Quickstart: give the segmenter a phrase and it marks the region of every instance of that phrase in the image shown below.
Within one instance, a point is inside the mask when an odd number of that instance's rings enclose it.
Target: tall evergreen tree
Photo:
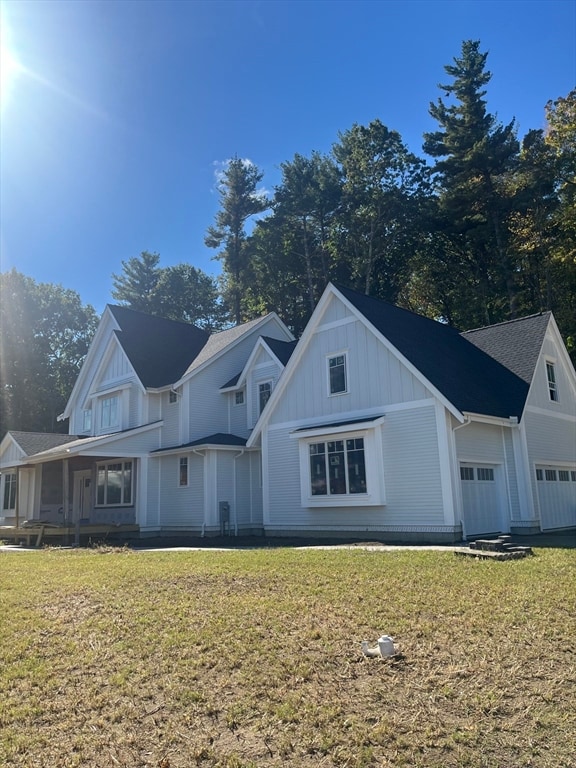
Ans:
[[[463,318],[465,326],[504,319],[516,315],[516,265],[509,247],[509,239],[505,221],[512,207],[506,178],[514,166],[519,149],[513,121],[503,126],[486,110],[485,89],[492,76],[486,69],[487,53],[479,52],[480,41],[464,41],[461,56],[444,68],[453,81],[449,84],[439,86],[450,103],[441,98],[430,106],[430,114],[439,124],[439,130],[424,134],[424,152],[437,159],[435,167],[440,189],[440,215],[438,226],[446,235],[465,244],[469,257],[470,271],[468,279],[477,286],[477,294],[481,299],[481,306],[471,310],[468,317]],[[500,298],[505,295],[505,304]]]
[[[121,304],[135,310],[152,314],[154,313],[154,294],[160,274],[159,264],[160,258],[159,254],[143,251],[139,257],[132,257],[126,261],[122,261],[123,272],[119,275],[113,274],[112,277],[114,286],[111,292],[113,298]]]
[[[206,245],[211,248],[224,248],[217,256],[222,260],[225,274],[225,290],[228,295],[236,324],[243,322],[242,309],[242,299],[247,286],[247,271],[248,267],[245,225],[251,217],[266,210],[269,206],[269,202],[262,193],[257,190],[257,186],[264,176],[251,162],[236,157],[229,161],[222,175],[219,185],[220,203],[221,207],[216,216],[215,225],[210,227],[205,238]]]

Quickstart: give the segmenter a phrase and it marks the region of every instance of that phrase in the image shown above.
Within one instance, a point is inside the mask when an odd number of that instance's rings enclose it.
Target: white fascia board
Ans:
[[[563,363],[567,370],[569,375],[568,377],[572,390],[573,396],[576,396],[576,371],[567,350],[553,315],[551,314],[546,334],[555,344]]]
[[[72,447],[62,446],[60,450],[52,452],[47,451],[28,457],[27,462],[40,464],[49,461],[55,461],[64,458],[68,458],[75,455],[93,455],[93,451],[100,455],[98,449],[102,446],[107,446],[121,441],[126,438],[141,434],[145,432],[154,430],[163,426],[163,420],[155,422],[122,432],[104,435],[93,438],[89,438],[81,439],[78,444]],[[111,453],[101,455],[117,455]]]
[[[253,448],[249,449],[245,446],[239,446],[225,445],[210,443],[204,443],[191,446],[180,446],[168,449],[162,449],[158,451],[151,452],[148,457],[152,459],[181,454],[187,454],[207,450],[235,452],[239,454],[249,451],[253,452],[257,449]]]
[[[275,321],[282,331],[290,337],[289,340],[294,340],[294,336],[281,320],[275,312],[270,312],[262,318],[244,333],[239,336],[222,349],[209,358],[197,368],[189,373],[185,374],[177,381],[173,383],[172,387],[175,388],[185,383],[202,371],[229,351],[242,341],[248,335],[258,330],[265,324],[271,320]]]
[[[312,336],[332,296],[336,290],[333,285],[329,283],[310,318],[299,341],[267,403],[256,423],[247,442],[247,447],[253,447],[267,423],[279,399],[282,395]]]
[[[469,412],[464,411],[463,414],[468,421],[506,427],[514,427],[518,425],[518,420],[514,417],[496,417],[488,415]]]
[[[431,392],[460,423],[464,423],[464,418],[462,413],[424,376],[420,370],[415,367],[367,318],[333,286],[335,293],[345,305],[381,342],[426,388]]]
[[[289,435],[290,439],[305,439],[336,434],[342,434],[356,432],[361,432],[381,426],[385,421],[385,415],[376,419],[363,421],[353,422],[347,424],[319,426],[308,428],[302,428],[291,431]]]
[[[61,416],[62,420],[69,418],[73,410],[73,404],[77,397],[78,392],[88,375],[97,354],[97,349],[106,333],[112,335],[111,331],[116,330],[121,330],[107,304],[106,305],[95,334],[90,344],[85,358],[65,408]]]

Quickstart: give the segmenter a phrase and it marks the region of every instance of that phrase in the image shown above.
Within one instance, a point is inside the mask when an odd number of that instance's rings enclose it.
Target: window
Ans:
[[[494,468],[478,467],[477,470],[477,479],[480,481],[494,481]]]
[[[92,409],[84,409],[82,413],[82,421],[83,425],[82,430],[84,432],[91,432],[92,426]]]
[[[103,398],[101,405],[101,428],[110,428],[118,425],[118,396]]]
[[[16,473],[10,473],[5,475],[4,482],[3,509],[6,511],[15,509],[16,505],[16,499],[17,477]]]
[[[181,457],[179,463],[179,486],[184,487],[188,486],[188,457]]]
[[[571,480],[574,482],[576,482],[576,471],[571,471]]]
[[[543,470],[539,468],[537,468],[536,471],[536,477],[537,481],[543,481],[544,477],[543,472]]]
[[[329,392],[331,395],[347,393],[346,357],[346,354],[341,354],[328,358]]]
[[[551,401],[558,402],[558,392],[556,380],[555,367],[554,363],[550,362],[546,362],[546,368],[548,387],[549,396]]]
[[[244,390],[240,390],[235,392],[235,399],[234,401],[235,405],[243,405],[244,403]]]
[[[470,481],[474,481],[474,468],[470,467],[460,466],[460,476],[462,480]]]
[[[97,466],[97,483],[96,506],[121,506],[130,505],[132,501],[133,470],[131,461],[121,461],[101,464]]]
[[[546,481],[555,481],[557,480],[557,476],[556,471],[555,469],[546,469],[545,472],[545,477]]]
[[[177,394],[174,390],[170,390],[169,395],[169,403],[172,404],[177,403],[178,399],[178,395]]]
[[[272,389],[272,381],[262,382],[258,387],[259,401],[259,413],[261,414],[266,404],[270,398]]]
[[[570,478],[570,474],[568,470],[560,470],[558,471],[559,481],[564,482],[569,482]]]
[[[366,493],[367,487],[363,437],[309,444],[311,492],[312,496],[353,494]]]

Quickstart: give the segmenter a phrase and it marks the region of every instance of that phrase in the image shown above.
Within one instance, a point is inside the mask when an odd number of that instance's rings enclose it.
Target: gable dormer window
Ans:
[[[555,365],[553,362],[547,361],[546,364],[546,368],[547,380],[549,396],[550,400],[554,402],[558,402],[558,391],[557,387]]]
[[[329,392],[330,396],[347,393],[347,357],[346,353],[335,355],[327,358],[328,370]]]

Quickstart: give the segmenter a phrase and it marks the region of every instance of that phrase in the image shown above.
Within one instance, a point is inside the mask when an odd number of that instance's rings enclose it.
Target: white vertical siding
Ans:
[[[576,395],[570,373],[563,364],[563,357],[555,341],[550,334],[546,336],[539,359],[534,373],[533,380],[526,406],[549,410],[552,414],[576,415]],[[555,365],[555,372],[558,398],[558,402],[550,400],[546,368],[546,360],[554,361]]]

